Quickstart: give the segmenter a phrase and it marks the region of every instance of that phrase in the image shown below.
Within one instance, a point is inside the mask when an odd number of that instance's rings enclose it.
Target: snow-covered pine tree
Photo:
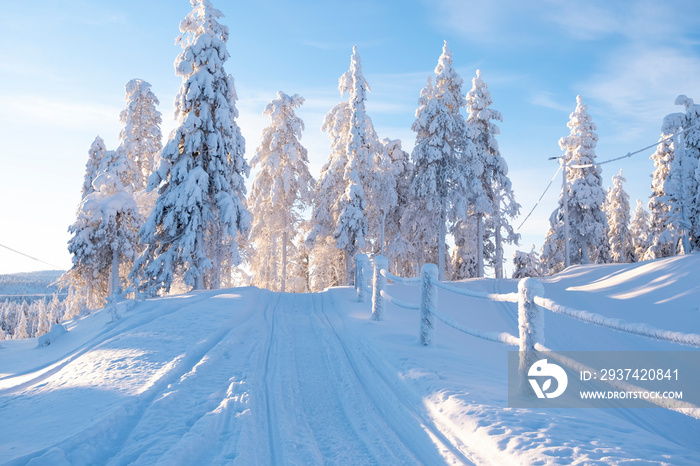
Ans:
[[[465,120],[459,110],[466,105],[462,89],[462,79],[452,66],[453,56],[446,41],[435,69],[435,83],[428,82],[422,92],[412,129],[416,134],[416,143],[412,153],[414,165],[414,176],[412,182],[413,197],[415,204],[410,216],[416,222],[420,222],[420,231],[414,232],[413,241],[431,241],[436,248],[439,278],[445,277],[446,236],[448,220],[465,220],[469,202],[478,191],[480,173],[473,146],[469,140]]]
[[[595,164],[595,149],[598,139],[596,128],[581,97],[577,96],[577,108],[570,116],[570,120],[567,125],[570,129],[570,135],[560,139],[559,145],[565,152],[564,156],[567,167],[568,203],[572,263],[589,264],[592,255],[596,260],[596,250],[603,245],[607,220],[602,208],[605,201],[605,191],[602,186],[601,167]],[[562,198],[558,209],[563,210]]]
[[[630,213],[629,196],[624,189],[623,183],[626,181],[620,169],[620,173],[612,177],[613,184],[608,191],[605,206],[605,212],[607,216],[608,226],[608,240],[611,252],[611,258],[613,262],[620,263],[629,263],[635,261],[634,248],[630,231],[630,222],[631,218]]]
[[[465,220],[459,220],[451,227],[451,231],[454,237],[455,245],[451,253],[450,262],[451,279],[456,281],[467,278],[473,278],[478,276],[479,262],[477,257],[479,248],[477,244],[478,240],[478,216],[472,212]]]
[[[107,150],[104,141],[100,136],[96,136],[88,152],[89,156],[86,166],[83,185],[81,191],[81,198],[83,198],[94,191],[92,183],[99,172],[102,165],[104,156]]]
[[[418,275],[423,264],[430,261],[437,262],[431,258],[428,252],[437,242],[437,235],[438,227],[435,215],[431,215],[423,209],[427,202],[422,202],[417,198],[413,182],[418,178],[416,166],[414,162],[407,195],[407,202],[401,218],[401,233],[413,247],[415,258],[414,267]],[[426,85],[421,91],[418,101],[419,106],[416,112],[417,119],[412,129],[417,132],[416,141],[429,138],[429,129],[428,114],[432,112],[436,102],[431,102],[434,91],[432,79],[429,75]],[[429,178],[427,161],[423,161],[423,178]],[[425,119],[418,128],[420,119]]]
[[[312,230],[307,239],[307,245],[313,248],[314,263],[321,259],[317,257],[321,252],[315,245],[320,240],[325,254],[331,254],[334,260],[342,260],[345,265],[345,282],[350,283],[353,279],[352,268],[355,254],[364,246],[367,233],[367,225],[365,197],[365,188],[368,184],[371,176],[371,163],[373,155],[381,149],[370,118],[366,115],[365,104],[369,87],[363,75],[357,47],[354,47],[349,70],[340,77],[338,89],[341,95],[349,94],[348,100],[337,105],[325,116],[322,131],[327,132],[331,140],[331,153],[328,161],[322,169],[316,188],[314,207],[311,221]],[[326,241],[321,238],[331,236],[335,241],[337,253],[328,250]],[[322,288],[339,283],[318,283]]]
[[[18,313],[18,321],[16,325],[14,330],[13,339],[25,339],[30,338],[29,325],[28,315],[29,313],[29,307],[25,300],[22,305]]]
[[[410,159],[410,154],[403,150],[401,140],[391,140],[386,138],[381,142],[384,148],[383,157],[390,161],[395,184],[390,195],[392,198],[395,192],[396,199],[395,205],[387,211],[385,226],[385,237],[387,241],[384,254],[398,275],[405,276],[411,276],[414,272],[414,267],[417,263],[415,247],[404,235],[401,221],[408,208],[411,195],[410,191],[413,169],[413,165]],[[371,193],[376,193],[376,189],[372,189]],[[375,203],[371,200],[371,206]]]
[[[649,227],[647,241],[648,245],[646,250],[639,257],[640,261],[672,256],[676,253],[676,246],[678,241],[676,232],[669,227],[670,205],[666,203],[665,183],[668,178],[673,160],[673,141],[670,134],[662,133],[656,150],[650,158],[654,163],[655,169],[652,175],[651,194],[648,204],[649,212]]]
[[[472,87],[466,95],[467,123],[476,152],[477,163],[471,166],[484,166],[480,184],[472,195],[471,203],[477,218],[477,230],[482,233],[476,235],[478,268],[477,276],[483,276],[484,257],[488,257],[490,265],[494,268],[496,278],[504,278],[503,271],[503,244],[517,244],[519,237],[510,222],[519,214],[520,206],[516,201],[511,182],[508,176],[508,165],[501,155],[496,137],[500,133],[500,129],[493,121],[502,121],[502,116],[500,112],[491,108],[493,101],[487,86],[481,78],[481,71],[477,70],[476,75],[472,80]],[[484,245],[485,237],[490,244]]]
[[[565,269],[565,252],[564,235],[563,210],[559,208],[552,213],[549,219],[550,227],[546,234],[540,257],[541,265],[541,270],[544,275],[553,275]],[[560,198],[560,208],[563,205]]]
[[[519,279],[529,277],[541,277],[541,262],[539,254],[535,251],[535,245],[533,245],[532,249],[529,253],[522,251],[515,251],[513,259],[514,269],[512,277],[514,279]]]
[[[683,105],[686,113],[676,113],[665,116],[662,128],[662,133],[675,135],[673,145],[673,158],[668,175],[664,184],[665,197],[661,200],[669,205],[669,215],[668,224],[677,234],[680,239],[681,252],[686,254],[700,245],[700,109],[700,105],[694,104],[693,100],[681,94],[675,101],[675,105]]]
[[[96,191],[85,197],[81,203],[76,221],[69,230],[75,234],[69,241],[69,250],[73,255],[73,268],[67,273],[76,275],[78,285],[90,287],[102,298],[119,293],[121,289],[120,265],[134,260],[136,255],[137,233],[135,226],[143,222],[132,194],[123,185],[117,173],[109,171],[109,164],[107,170],[101,173],[93,182]],[[96,284],[101,284],[99,291],[94,289]],[[107,285],[105,291],[103,283]]]
[[[126,85],[126,107],[120,114],[120,121],[124,126],[120,133],[120,149],[126,151],[127,156],[135,165],[138,175],[133,183],[135,191],[145,190],[149,176],[156,168],[158,157],[162,149],[162,135],[160,127],[162,120],[160,112],[155,108],[160,103],[153,92],[149,83],[140,79],[132,79]]]
[[[249,198],[249,203],[253,219],[251,230],[250,266],[254,285],[276,291],[288,291],[287,279],[296,277],[288,265],[299,261],[295,240],[302,220],[302,211],[310,205],[310,195],[314,181],[308,169],[308,151],[300,144],[304,123],[293,111],[304,103],[304,99],[298,95],[291,96],[278,91],[277,98],[267,105],[263,113],[270,118],[270,125],[263,132],[261,142],[251,162],[252,167],[259,170],[254,180]]]
[[[133,200],[133,182],[136,171],[135,166],[126,155],[125,151],[106,151],[103,140],[98,136],[88,152],[89,156],[82,190],[82,198],[78,208],[76,221],[68,228],[72,236],[68,243],[68,250],[73,256],[73,266],[58,281],[60,286],[69,290],[66,302],[67,314],[71,316],[80,313],[84,308],[93,309],[104,305],[107,296],[119,290],[121,276],[118,270],[120,265],[130,266],[134,258],[130,250],[136,247],[137,241],[135,236],[142,221],[141,214],[132,211],[129,199]],[[131,243],[128,247],[118,241],[113,249],[109,243],[115,235],[120,235],[121,240]],[[116,202],[114,206],[94,207],[97,203],[110,201]],[[109,188],[104,187],[106,178],[115,178],[109,182]],[[130,231],[110,231],[114,228],[130,229]],[[111,268],[113,263],[117,264],[117,274]],[[90,188],[86,187],[89,180]],[[103,187],[106,191],[100,192]],[[101,179],[100,184],[95,183]]]
[[[224,71],[224,63],[229,57],[226,45],[229,35],[228,28],[217,21],[223,14],[214,8],[209,0],[191,0],[193,9],[180,24],[181,35],[176,40],[184,49],[175,61],[176,72],[184,80],[175,101],[176,113],[179,125],[172,133],[163,151],[159,166],[149,179],[149,189],[159,189],[159,195],[152,213],[140,233],[141,242],[148,246],[135,263],[132,273],[139,290],[151,295],[170,290],[175,275],[181,275],[186,285],[195,289],[216,289],[240,262],[237,237],[248,233],[250,226],[250,213],[246,210],[244,176],[248,176],[249,168],[244,156],[245,142],[235,121],[238,115],[233,78]]]
[[[650,222],[650,215],[645,209],[641,200],[637,199],[636,203],[636,207],[630,223],[630,233],[633,245],[635,261],[639,261],[644,260],[645,253],[649,250],[651,233]]]
[[[393,161],[392,154],[395,150],[398,155],[401,151],[401,142],[384,139],[382,143],[383,151],[374,154],[372,176],[369,181],[367,215],[369,219],[369,229],[379,232],[374,251],[380,255],[386,256],[387,218],[396,208],[398,204],[398,194],[397,189],[399,174],[403,160]]]

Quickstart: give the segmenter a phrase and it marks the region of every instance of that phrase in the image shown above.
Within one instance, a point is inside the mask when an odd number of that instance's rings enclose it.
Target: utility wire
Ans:
[[[560,164],[559,168],[554,175],[542,194],[536,203],[523,221],[520,225],[515,231],[519,231],[532,214],[537,207],[556,178],[560,172],[562,168]]]
[[[50,266],[58,270],[63,270],[63,268],[54,265],[26,254],[16,250],[4,245],[0,244],[0,247],[4,248],[23,256]]]
[[[655,143],[638,150],[634,152],[627,153],[626,155],[608,160],[602,162],[598,162],[590,164],[582,165],[568,165],[569,168],[586,168],[591,167],[597,165],[601,165],[628,158],[652,148],[657,146],[662,143],[672,139],[678,134],[684,133],[692,129],[698,129],[692,126],[666,138],[660,140]]]
[[[597,165],[601,165],[628,158],[657,146],[662,143],[674,138],[676,134],[681,134],[693,129],[697,128],[692,126],[675,134],[660,140],[655,143],[633,152],[630,152],[623,156],[596,163],[583,165],[568,165],[567,168],[588,168]],[[532,214],[554,181],[561,170],[562,166],[560,164],[559,168],[532,209],[527,216],[516,230],[519,231]],[[562,156],[558,157],[550,157],[550,160],[562,158]]]

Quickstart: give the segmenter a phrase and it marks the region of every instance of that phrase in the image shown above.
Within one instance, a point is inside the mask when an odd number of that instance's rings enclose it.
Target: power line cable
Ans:
[[[519,231],[532,214],[537,207],[556,178],[560,172],[562,168],[560,164],[559,168],[554,175],[542,194],[536,203],[523,221],[520,225],[515,231]]]
[[[591,167],[597,165],[601,165],[628,158],[652,148],[657,146],[662,143],[667,141],[673,139],[676,135],[684,133],[693,129],[697,129],[697,127],[692,126],[666,138],[660,140],[655,143],[633,152],[628,153],[623,156],[607,160],[606,161],[583,165],[568,165],[569,168],[586,168]]]
[[[623,156],[596,163],[583,165],[567,165],[567,168],[588,168],[597,165],[601,165],[628,158],[657,146],[662,143],[672,139],[678,134],[681,134],[696,128],[692,126],[675,134],[660,140],[655,143],[633,152],[630,152]],[[560,165],[557,171],[534,206],[520,225],[515,231],[519,231],[535,210],[546,193],[561,170],[562,166]],[[563,158],[560,156],[558,157],[550,157],[550,160]]]
[[[61,267],[59,267],[44,261],[40,259],[38,259],[29,255],[16,250],[4,245],[0,244],[0,247],[7,249],[13,252],[31,259],[42,263],[50,266],[58,270],[65,270]]]

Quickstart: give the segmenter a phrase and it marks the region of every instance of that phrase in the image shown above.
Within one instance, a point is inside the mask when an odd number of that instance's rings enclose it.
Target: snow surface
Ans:
[[[356,290],[344,287],[306,295],[282,294],[251,288],[200,292],[119,305],[120,320],[105,311],[64,323],[68,331],[43,348],[34,340],[0,342],[0,464],[18,464],[377,464],[696,464],[700,449],[700,420],[662,409],[507,409],[507,354],[512,347],[471,337],[436,321],[433,347],[422,347],[418,337],[419,312],[388,305],[383,322],[371,321],[371,304],[357,302]],[[542,279],[545,296],[563,305],[669,330],[700,333],[700,254],[642,263],[573,267],[554,277]],[[590,325],[546,311],[544,329],[548,347],[559,350],[689,350],[682,347]],[[463,325],[489,332],[517,333],[517,305],[471,298],[439,291],[439,311]],[[486,293],[516,292],[516,280],[478,279],[452,285]],[[405,301],[418,303],[419,286],[388,284],[388,293]]]

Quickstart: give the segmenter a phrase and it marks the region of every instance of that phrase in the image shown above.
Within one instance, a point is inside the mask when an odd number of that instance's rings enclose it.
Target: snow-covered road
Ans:
[[[79,331],[69,332],[64,341],[31,352],[47,358],[51,352],[57,359],[40,362],[21,376],[0,377],[0,410],[3,424],[17,427],[3,430],[0,457],[9,464],[25,464],[33,459],[39,464],[411,464],[470,463],[465,454],[451,444],[432,423],[417,396],[355,335],[329,294],[291,295],[244,289],[233,293],[209,292],[140,303],[114,324],[93,317],[93,337],[81,343]]]
[[[444,461],[435,444],[440,445],[443,452],[463,462],[468,461],[447,442],[421,411],[416,408],[417,404],[397,378],[375,364],[358,340],[351,341],[353,334],[345,325],[335,306],[325,304],[332,298],[325,294],[307,295],[276,295],[266,310],[271,336],[265,362],[264,381],[267,416],[258,418],[266,422],[269,435],[268,447],[273,464],[319,464],[324,462],[334,464],[439,464]]]

